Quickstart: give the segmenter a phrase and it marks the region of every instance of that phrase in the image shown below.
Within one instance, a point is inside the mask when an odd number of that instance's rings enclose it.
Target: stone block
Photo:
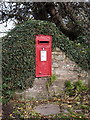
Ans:
[[[60,50],[57,46],[55,50],[60,52]]]
[[[34,107],[34,111],[36,111],[36,112],[41,114],[42,115],[46,115],[59,114],[60,112],[60,110],[59,105],[53,104],[48,104],[50,103],[46,104],[42,104],[38,106]]]
[[[73,64],[67,64],[65,63],[62,67],[63,70],[66,70],[73,71],[74,67]]]
[[[59,69],[54,69],[54,73],[57,75],[60,74],[59,71]]]
[[[65,59],[65,55],[59,55],[56,57],[54,58],[59,61],[63,61]]]
[[[89,74],[85,71],[81,71],[80,76],[83,77],[87,77],[88,75]]]
[[[52,52],[52,55],[58,55],[60,53],[58,52]]]
[[[53,63],[52,66],[54,68],[58,68],[58,63]]]

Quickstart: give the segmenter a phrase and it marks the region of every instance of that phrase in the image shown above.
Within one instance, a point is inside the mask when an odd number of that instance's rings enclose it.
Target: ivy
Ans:
[[[88,52],[84,47],[83,49],[78,47],[63,34],[58,29],[55,25],[55,24],[50,22],[44,21],[34,20],[30,20],[32,21],[26,21],[25,23],[18,25],[13,29],[4,37],[2,39],[3,43],[2,44],[2,67],[3,75],[2,73],[3,83],[7,83],[7,79],[10,79],[11,84],[8,83],[8,86],[10,86],[10,89],[25,89],[28,87],[32,87],[32,84],[35,78],[35,36],[39,34],[50,35],[52,36],[53,40],[52,48],[58,47],[63,51],[73,60],[77,63],[84,69],[88,69],[89,67],[89,57],[90,57]],[[83,50],[84,52],[81,51]]]

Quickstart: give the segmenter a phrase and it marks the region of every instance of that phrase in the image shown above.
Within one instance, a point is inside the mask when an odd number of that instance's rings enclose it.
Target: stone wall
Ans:
[[[52,69],[53,75],[54,73],[57,77],[57,79],[53,84],[53,86],[51,87],[50,91],[52,91],[52,87],[53,87],[54,91],[57,93],[59,91],[63,90],[64,84],[65,81],[68,80],[74,81],[81,80],[82,80],[86,83],[88,83],[87,74],[87,72],[81,69],[75,62],[70,60],[65,54],[66,53],[62,52],[59,48],[56,48],[52,53]]]

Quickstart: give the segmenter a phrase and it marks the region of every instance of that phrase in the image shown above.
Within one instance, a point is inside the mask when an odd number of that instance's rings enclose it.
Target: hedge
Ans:
[[[63,51],[65,52],[67,56],[68,56],[77,63],[84,69],[88,69],[89,67],[88,63],[89,59],[88,53],[87,53],[86,49],[80,49],[74,45],[74,43],[67,38],[63,33],[58,30],[54,23],[43,21],[36,20],[32,20],[30,21],[26,21],[25,23],[18,25],[13,29],[4,37],[2,39],[3,43],[2,44],[2,68],[3,74],[2,74],[4,90],[11,89],[25,89],[28,87],[32,87],[34,79],[35,79],[35,36],[39,34],[50,35],[52,35],[53,41],[52,48],[58,47]]]

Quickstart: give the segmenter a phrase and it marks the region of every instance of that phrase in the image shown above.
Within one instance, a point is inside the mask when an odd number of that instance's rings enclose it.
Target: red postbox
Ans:
[[[40,77],[51,76],[52,72],[51,72],[52,58],[51,60],[52,56],[51,58],[52,54],[51,55],[52,51],[51,53],[52,40],[52,36],[46,35],[37,35],[36,38],[36,77]]]

